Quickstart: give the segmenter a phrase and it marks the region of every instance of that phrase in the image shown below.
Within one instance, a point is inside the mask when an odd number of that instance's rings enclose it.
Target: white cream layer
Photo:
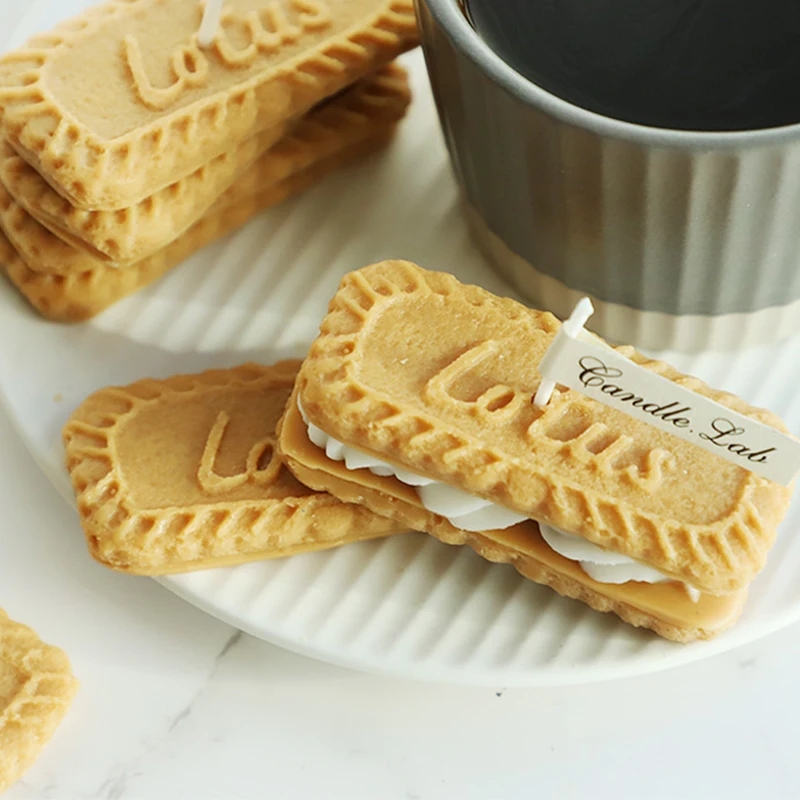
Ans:
[[[422,504],[426,509],[446,518],[455,526],[462,530],[473,532],[504,529],[526,520],[525,516],[465,492],[388,464],[355,448],[343,444],[309,422],[298,401],[298,407],[308,428],[309,439],[317,446],[324,449],[328,458],[341,462],[350,470],[365,468],[380,477],[392,476],[404,483],[415,488]]]
[[[365,468],[377,476],[396,478],[405,484],[415,488],[422,504],[427,510],[444,517],[459,529],[471,532],[505,529],[530,518],[463,491],[387,463],[335,439],[310,422],[298,400],[298,408],[306,425],[310,441],[325,452],[328,458],[345,464],[350,471]],[[623,555],[606,550],[577,535],[570,534],[542,523],[538,523],[544,541],[558,554],[579,564],[589,577],[600,583],[619,584],[634,581],[653,584],[675,580],[654,569]],[[689,596],[696,602],[700,596],[700,591],[686,585]]]
[[[675,580],[652,568],[628,557],[602,548],[578,536],[539,522],[540,533],[547,544],[556,552],[566,558],[578,562],[586,574],[598,583],[613,584],[621,584],[631,581],[644,582],[649,584],[668,582]],[[702,593],[693,587],[683,584],[691,600],[697,603]]]

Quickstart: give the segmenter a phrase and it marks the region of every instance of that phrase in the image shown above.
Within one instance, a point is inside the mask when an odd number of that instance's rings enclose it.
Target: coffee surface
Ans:
[[[800,122],[800,0],[465,0],[467,16],[481,37],[507,63],[537,85],[570,102],[610,117],[656,127],[714,131],[768,128]]]

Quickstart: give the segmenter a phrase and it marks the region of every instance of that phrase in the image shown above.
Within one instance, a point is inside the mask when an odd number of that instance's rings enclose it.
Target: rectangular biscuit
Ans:
[[[74,412],[63,431],[66,462],[76,494],[78,508],[91,556],[112,569],[141,575],[160,575],[236,564],[323,549],[400,532],[403,528],[359,505],[348,504],[303,486],[286,469],[275,450],[275,428],[291,392],[300,362],[295,360],[268,366],[253,364],[160,380],[143,380],[126,387],[103,389],[93,394]]]
[[[302,170],[340,151],[351,144],[367,139],[374,134],[379,136],[404,115],[410,102],[407,73],[398,65],[389,65],[379,73],[365,80],[361,88],[328,101],[323,109],[306,116],[280,141],[264,154],[216,201],[214,212],[279,182],[283,177]],[[0,227],[32,271],[65,274],[97,268],[103,262],[47,233],[43,236],[42,227],[15,200],[0,181]],[[158,226],[158,219],[149,211],[141,209],[146,225]],[[168,196],[159,203],[170,214]],[[101,212],[100,216],[113,216]]]
[[[747,585],[763,566],[789,502],[791,491],[705,450],[571,390],[559,389],[543,410],[531,403],[541,378],[537,368],[561,324],[552,315],[459,283],[452,275],[428,272],[408,262],[388,261],[345,275],[298,379],[301,402],[310,421],[332,437],[400,467],[459,489],[644,563],[666,575],[710,594],[732,593]],[[779,418],[625,347],[618,351],[649,370],[775,428],[786,430]]]
[[[283,122],[301,117],[313,106],[417,45],[418,38],[412,0],[226,0],[220,28],[211,47],[203,50],[196,41],[204,4],[198,0],[108,0],[45,34],[34,36],[24,47],[0,58],[0,135],[58,191],[75,206],[89,210],[127,208],[200,168],[217,156],[270,127],[278,139]]]
[[[331,172],[378,149],[385,147],[394,135],[393,127],[373,131],[369,138],[348,146],[338,153],[310,166],[276,185],[264,187],[255,194],[237,197],[235,184],[210,212],[185,233],[161,251],[131,267],[120,269],[103,265],[71,248],[41,226],[36,237],[27,240],[30,249],[36,250],[51,263],[57,253],[68,253],[70,270],[67,274],[44,273],[30,269],[0,230],[0,267],[37,312],[52,320],[62,322],[77,322],[89,319],[125,297],[159,279],[170,270],[197,251],[246,224],[254,215],[312,186]]]
[[[233,183],[243,177],[253,185],[253,193],[264,183],[277,183],[303,166],[311,153],[319,160],[341,149],[343,143],[365,138],[372,129],[396,122],[404,115],[410,101],[407,73],[399,65],[391,64],[310,111],[277,143],[257,135],[217,157],[197,171],[129,208],[116,211],[88,211],[76,208],[58,193],[23,159],[8,145],[0,145],[0,182],[11,198],[41,224],[67,243],[112,266],[130,266],[160,250],[195,223]],[[18,247],[11,224],[0,222],[13,244]]]
[[[410,529],[425,531],[446,544],[468,546],[489,561],[512,564],[522,576],[553,589],[563,596],[580,600],[597,611],[614,613],[629,624],[650,629],[667,639],[683,643],[712,638],[733,625],[740,615],[747,596],[747,589],[720,597],[704,594],[695,603],[679,583],[647,584],[632,582],[621,584],[605,584],[592,580],[577,563],[557,554],[542,539],[537,524],[532,520],[506,529],[478,533],[459,530],[446,519],[427,511],[412,488],[389,476],[377,476],[367,470],[354,471],[331,459],[309,440],[305,424],[298,410],[296,391],[289,402],[278,429],[278,450],[289,468],[302,483],[320,491],[327,491],[345,502],[358,502]]]
[[[59,648],[43,643],[34,631],[26,626],[12,620],[0,609],[0,794],[22,777],[37,758],[67,713],[78,687],[78,681],[73,676],[69,660]]]

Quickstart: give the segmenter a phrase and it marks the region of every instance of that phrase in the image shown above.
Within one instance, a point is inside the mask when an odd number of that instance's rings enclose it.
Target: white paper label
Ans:
[[[543,377],[567,387],[714,453],[752,472],[782,485],[788,485],[800,469],[800,442],[769,426],[735,412],[725,406],[675,383],[640,366],[581,331],[576,339],[566,333],[562,327],[542,361],[539,370]]]

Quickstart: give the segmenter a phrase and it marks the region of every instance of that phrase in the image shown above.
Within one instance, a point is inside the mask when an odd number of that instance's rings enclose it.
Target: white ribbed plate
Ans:
[[[304,196],[261,216],[238,234],[200,253],[157,285],[121,303],[87,325],[70,327],[49,324],[36,317],[10,287],[0,284],[0,381],[4,403],[42,469],[70,503],[73,495],[63,466],[59,431],[72,409],[89,393],[102,386],[234,364],[250,359],[266,362],[291,353],[301,354],[313,336],[341,276],[349,270],[387,257],[404,257],[504,293],[505,289],[470,243],[447,165],[419,52],[410,57],[416,99],[411,116],[393,150],[333,177]],[[427,679],[498,686],[564,684],[637,674],[697,660],[764,635],[800,618],[799,505],[794,504],[766,571],[753,586],[750,603],[738,627],[711,643],[680,647],[636,630],[520,578],[512,568],[488,564],[468,550],[448,547],[417,533],[335,551],[166,579],[163,584],[200,608],[252,634],[301,653],[356,668]],[[784,415],[793,431],[800,431],[799,340],[778,347],[754,349],[739,356],[665,356],[679,367]],[[25,6],[24,32],[12,35],[15,44],[29,33],[80,5],[50,1]],[[88,558],[77,520],[65,512],[65,534],[73,537],[76,556]],[[18,29],[1,23],[0,32]],[[11,13],[0,9],[0,23]]]

